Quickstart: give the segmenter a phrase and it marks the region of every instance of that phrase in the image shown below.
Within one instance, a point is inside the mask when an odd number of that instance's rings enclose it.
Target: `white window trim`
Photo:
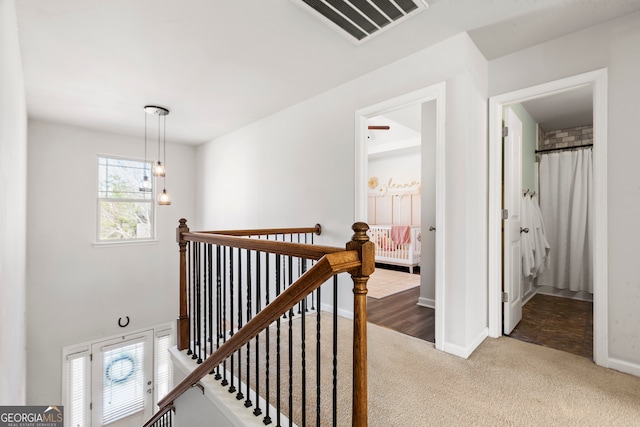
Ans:
[[[157,192],[157,181],[151,172],[149,178],[153,182],[150,202],[152,211],[152,225],[151,229],[152,233],[152,238],[108,240],[100,240],[100,201],[135,202],[146,201],[141,199],[122,199],[102,198],[96,195],[96,209],[95,213],[96,221],[95,240],[92,245],[95,247],[106,247],[129,246],[152,244],[158,243],[157,234],[157,229],[156,225],[157,221],[157,208],[156,204]],[[97,153],[96,181],[95,188],[99,191],[100,176],[99,175],[99,166],[100,158],[105,158],[132,161],[150,164],[150,172],[153,167],[153,161],[145,159],[101,153]]]

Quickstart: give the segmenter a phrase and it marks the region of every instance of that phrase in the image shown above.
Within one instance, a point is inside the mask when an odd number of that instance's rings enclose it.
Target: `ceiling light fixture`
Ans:
[[[148,167],[147,160],[147,114],[145,109],[145,124],[144,147],[144,163],[143,172],[144,170],[143,180],[139,188],[139,191],[144,192],[152,192],[152,187],[150,179],[149,181],[149,176],[147,172],[147,165]]]
[[[158,205],[171,205],[171,199],[165,188],[166,170],[166,117],[169,113],[169,110],[165,108],[156,106],[145,106],[144,109],[146,114],[158,116],[158,156],[157,161],[153,169],[153,174],[154,176],[163,178],[163,191],[159,194],[157,199]],[[145,117],[145,152],[146,150],[146,140],[147,130],[146,115]],[[161,155],[161,134],[163,145],[162,149],[163,155],[163,162],[160,161]],[[163,126],[163,130],[161,133],[161,121]]]

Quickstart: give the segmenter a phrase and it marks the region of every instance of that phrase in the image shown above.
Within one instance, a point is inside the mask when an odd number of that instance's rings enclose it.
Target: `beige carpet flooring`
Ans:
[[[382,331],[376,325],[369,325],[369,374],[370,426],[425,426],[429,425],[488,426],[640,426],[640,378],[596,366],[586,358],[504,337],[497,339],[489,338],[466,360],[438,351],[429,343],[391,331]]]
[[[379,299],[420,285],[420,275],[397,271],[377,268],[370,277],[367,284],[368,291],[367,296]]]
[[[373,324],[368,324],[369,426],[384,427],[403,426],[640,426],[640,378],[596,366],[586,358],[505,337],[497,339],[487,338],[467,360],[436,350],[432,344]],[[351,426],[350,392],[351,386],[350,372],[351,321],[340,318],[338,325],[340,337],[338,426]],[[330,414],[331,350],[330,338],[331,316],[322,314],[322,379],[330,383],[323,386],[321,426],[332,426]],[[315,425],[314,407],[315,401],[315,344],[307,341],[307,424]],[[293,419],[301,426],[301,405],[299,397],[300,369],[296,367],[292,373],[294,388]],[[315,321],[306,320],[307,340],[314,340],[316,328]],[[288,369],[283,374],[283,399],[287,400]],[[283,363],[285,359],[288,332],[282,330]],[[294,335],[300,334],[299,318],[293,321]],[[294,366],[300,366],[299,351],[294,353]],[[274,357],[270,364],[271,375],[275,374]],[[282,411],[288,412],[285,400]]]

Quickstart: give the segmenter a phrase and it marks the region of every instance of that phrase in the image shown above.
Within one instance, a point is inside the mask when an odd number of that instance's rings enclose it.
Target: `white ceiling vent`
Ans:
[[[357,44],[361,43],[403,21],[413,15],[427,8],[427,3],[423,0],[292,0],[296,3],[326,23],[331,27]]]

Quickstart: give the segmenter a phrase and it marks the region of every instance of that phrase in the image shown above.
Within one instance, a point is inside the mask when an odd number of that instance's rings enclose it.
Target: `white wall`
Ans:
[[[199,208],[197,222],[207,229],[313,225],[318,222],[323,226],[324,244],[343,246],[352,234],[350,227],[354,219],[354,111],[446,80],[446,149],[447,169],[445,173],[447,225],[445,230],[447,237],[445,277],[446,332],[445,339],[450,345],[447,350],[466,356],[487,334],[487,242],[486,238],[487,184],[487,146],[486,129],[487,71],[486,62],[466,34],[460,34],[437,45],[372,72],[343,85],[199,147],[197,158]],[[345,283],[341,298],[343,311],[351,311],[351,287]]]
[[[26,389],[25,385],[26,369],[25,290],[26,282],[26,200],[27,146],[26,139],[27,121],[23,79],[14,0],[0,0],[0,371],[0,405],[21,405],[25,403]]]
[[[640,372],[640,280],[636,268],[638,255],[640,251],[640,229],[636,223],[640,215],[640,183],[637,172],[637,163],[640,156],[636,124],[640,116],[640,80],[638,76],[640,65],[640,14],[634,14],[491,61],[489,65],[489,91],[492,96],[601,68],[608,68],[608,212],[608,333],[609,359],[629,372]]]
[[[537,191],[538,186],[537,179],[537,161],[535,151],[537,148],[537,124],[528,112],[524,108],[521,104],[515,104],[510,107],[522,123],[522,182],[522,188],[532,191]]]
[[[107,154],[144,159],[144,139],[31,120],[29,124],[28,159],[28,241],[27,258],[28,404],[61,404],[61,349],[65,346],[172,321],[178,317],[178,251],[174,233],[180,217],[193,217],[195,203],[193,186],[194,178],[195,148],[167,142],[167,189],[172,197],[172,206],[157,207],[157,243],[140,245],[96,246],[97,154]],[[130,317],[130,325],[123,329],[118,326],[118,318]]]
[[[387,185],[391,179],[394,184],[407,184],[421,181],[421,153],[420,146],[399,150],[389,151],[369,157],[368,164],[368,178],[377,177],[379,181],[379,187],[375,189],[369,189],[369,194],[374,195],[378,194],[378,189]],[[407,193],[417,192],[419,187],[413,187],[406,189]]]

